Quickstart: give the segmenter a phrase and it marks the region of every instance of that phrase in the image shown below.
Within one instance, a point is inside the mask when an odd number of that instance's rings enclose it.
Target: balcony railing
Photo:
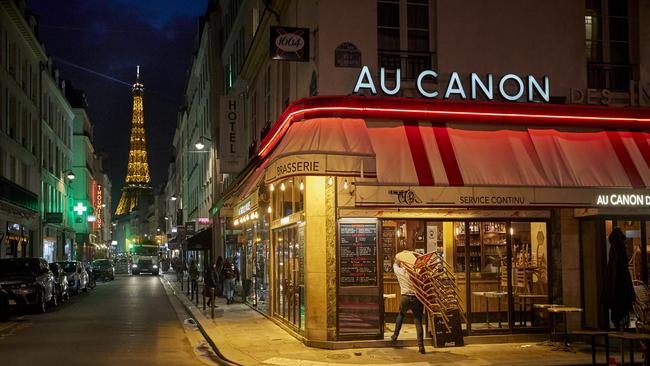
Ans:
[[[630,80],[638,80],[638,77],[636,65],[630,64],[596,63],[587,63],[587,84],[589,88],[598,89],[607,89],[617,91],[628,92],[629,90]]]
[[[26,189],[3,177],[0,177],[0,199],[11,203],[31,211],[36,212],[38,211],[38,195]]]
[[[392,74],[394,69],[401,68],[401,77],[404,79],[416,79],[419,73],[424,70],[431,69],[435,62],[435,52],[423,52],[399,50],[388,50],[378,49],[378,59],[379,67],[385,68],[388,73]]]

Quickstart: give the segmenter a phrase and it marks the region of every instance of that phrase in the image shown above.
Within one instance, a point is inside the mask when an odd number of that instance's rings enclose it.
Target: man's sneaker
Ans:
[[[395,344],[396,344],[397,340],[397,335],[393,334],[390,338],[392,343]]]
[[[425,354],[426,352],[424,346],[419,346],[419,351],[421,354]]]

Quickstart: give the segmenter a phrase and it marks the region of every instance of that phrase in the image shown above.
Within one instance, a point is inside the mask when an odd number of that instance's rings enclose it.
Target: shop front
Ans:
[[[463,335],[540,332],[548,329],[546,314],[535,311],[534,303],[561,303],[585,308],[585,316],[579,325],[602,324],[603,315],[596,289],[607,251],[606,235],[612,226],[621,226],[630,240],[631,263],[637,280],[647,281],[646,219],[650,221],[650,198],[645,189],[650,183],[650,135],[640,130],[650,126],[650,113],[635,110],[496,103],[471,103],[359,97],[315,97],[291,104],[260,146],[256,163],[242,175],[235,191],[235,223],[241,231],[238,241],[245,249],[244,271],[253,284],[261,275],[266,277],[271,317],[310,346],[334,347],[338,341],[387,340],[392,332],[401,294],[392,267],[395,255],[403,250],[440,254],[454,274],[466,320],[462,325]],[[252,203],[248,195],[252,187],[269,198]],[[415,338],[415,332],[406,325],[401,339]],[[250,291],[245,293],[251,305],[258,301]],[[427,321],[427,335],[434,330],[431,320]]]

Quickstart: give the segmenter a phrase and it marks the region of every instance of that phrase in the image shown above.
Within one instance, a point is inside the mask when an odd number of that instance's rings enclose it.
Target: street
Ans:
[[[138,277],[118,276],[113,282],[99,282],[97,287],[88,293],[73,296],[70,302],[61,304],[55,309],[49,309],[47,313],[38,315],[29,314],[13,318],[10,324],[0,322],[0,357],[5,365],[27,365],[64,364],[68,366],[77,365],[114,365],[124,363],[140,365],[201,365],[188,340],[183,326],[162,286],[158,277],[143,275]]]

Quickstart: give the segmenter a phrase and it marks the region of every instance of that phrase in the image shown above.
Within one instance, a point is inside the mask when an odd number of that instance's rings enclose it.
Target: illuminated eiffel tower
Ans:
[[[137,78],[135,83],[132,88],[133,100],[133,109],[128,167],[124,186],[122,192],[115,214],[117,216],[128,214],[136,208],[143,195],[151,193],[150,178],[147,154],[143,113],[143,101],[144,85],[140,82],[139,67],[137,65]]]

